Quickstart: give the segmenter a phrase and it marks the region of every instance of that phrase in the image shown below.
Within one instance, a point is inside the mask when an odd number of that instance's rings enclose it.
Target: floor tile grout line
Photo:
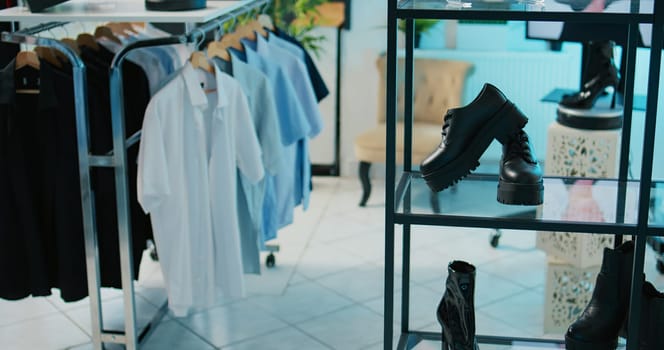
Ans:
[[[295,325],[291,326],[296,329],[325,347],[331,350],[335,350],[334,347],[333,347],[326,343],[322,340],[307,332],[303,329]]]
[[[44,318],[55,316],[55,315],[63,313],[59,308],[55,307],[51,302],[47,300],[55,309],[55,310],[42,314],[23,319],[4,324],[0,324],[0,328],[3,328],[12,326],[41,319]]]

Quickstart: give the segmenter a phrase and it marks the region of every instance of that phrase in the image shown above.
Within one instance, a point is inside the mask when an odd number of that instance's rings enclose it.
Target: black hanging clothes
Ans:
[[[11,62],[16,55],[19,51],[19,45],[15,44],[0,42],[0,67],[4,67]],[[16,6],[16,0],[0,0],[0,9],[10,8]],[[11,32],[12,30],[10,22],[0,22],[0,32],[6,31]]]
[[[82,226],[74,109],[73,84],[67,75],[61,74],[45,61],[40,61],[38,94],[18,94],[15,90],[15,81],[26,77],[31,78],[28,66],[15,72],[13,61],[0,72],[0,167],[4,168],[2,183],[4,196],[0,206],[8,209],[0,225],[0,259],[3,269],[3,278],[0,282],[0,297],[8,299],[20,299],[30,295],[43,296],[51,294],[51,288],[60,288],[62,297],[66,301],[75,301],[87,296],[85,268],[84,240]]]

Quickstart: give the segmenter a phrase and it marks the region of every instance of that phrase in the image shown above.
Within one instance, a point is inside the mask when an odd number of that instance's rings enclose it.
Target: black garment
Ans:
[[[4,67],[11,62],[18,52],[19,50],[19,44],[13,44],[0,42],[0,67]],[[15,0],[4,0],[0,2],[0,9],[4,9],[10,7],[16,6]],[[11,31],[11,22],[0,22],[0,32],[7,31]]]
[[[96,226],[98,231],[100,267],[103,286],[121,288],[121,277],[119,253],[118,230],[114,168],[96,168],[91,171],[92,186],[95,198]],[[90,149],[93,154],[104,154],[113,149],[109,67],[114,54],[103,47],[96,51],[87,47],[81,47],[81,57],[87,68],[88,86],[89,93],[88,98],[91,142]],[[150,99],[148,80],[142,68],[126,60],[123,64],[123,75],[125,122],[125,132],[127,137],[141,129],[145,110]],[[134,276],[137,278],[143,251],[146,247],[146,239],[152,237],[152,233],[148,217],[142,211],[138,203],[136,190],[138,144],[127,150],[128,182],[130,209]]]
[[[15,63],[13,61],[0,72],[0,164],[2,187],[0,234],[0,263],[5,267],[0,285],[0,297],[8,299],[19,299],[30,295],[37,296],[51,295],[51,288],[60,288],[62,297],[66,301],[79,300],[87,295],[83,230],[82,225],[74,111],[73,86],[71,80],[42,60],[40,71],[25,67],[18,71],[14,71]],[[15,94],[15,80],[24,77],[39,76],[40,94]]]
[[[275,27],[274,33],[279,37],[300,47],[305,53],[305,62],[306,66],[316,97],[319,102],[323,99],[329,95],[329,91],[325,83],[312,58],[299,41],[284,31],[280,29]]]

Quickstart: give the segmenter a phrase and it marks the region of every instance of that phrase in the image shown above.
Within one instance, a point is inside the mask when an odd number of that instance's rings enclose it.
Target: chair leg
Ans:
[[[439,200],[438,193],[431,191],[430,192],[430,202],[433,213],[438,214],[440,214],[440,204]]]
[[[359,178],[362,184],[363,192],[361,200],[359,204],[360,207],[365,207],[371,193],[371,184],[369,175],[369,171],[372,163],[360,161],[359,166]]]

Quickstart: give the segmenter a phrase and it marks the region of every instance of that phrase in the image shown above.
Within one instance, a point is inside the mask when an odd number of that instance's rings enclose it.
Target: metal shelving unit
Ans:
[[[459,6],[460,1],[430,0],[393,0],[388,2],[387,89],[387,152],[385,231],[384,350],[393,349],[395,224],[402,225],[403,264],[402,268],[401,333],[397,349],[411,349],[423,340],[441,340],[441,333],[413,331],[409,329],[410,242],[412,225],[450,226],[593,233],[613,233],[620,240],[622,235],[633,235],[636,243],[633,267],[635,277],[631,284],[628,350],[638,350],[639,324],[641,309],[640,291],[643,283],[642,277],[647,235],[662,235],[664,224],[649,221],[649,208],[652,185],[652,171],[662,46],[664,39],[664,3],[655,1],[619,0],[607,12],[597,13],[575,12],[550,0],[536,2],[527,0],[504,0],[500,2],[462,1],[470,5]],[[628,25],[627,64],[625,79],[623,128],[618,179],[603,181],[602,186],[615,197],[615,221],[606,223],[594,222],[572,222],[553,217],[537,218],[502,217],[488,212],[485,216],[474,216],[461,213],[439,214],[413,207],[411,195],[420,187],[427,188],[418,172],[413,170],[412,153],[414,19],[442,19],[505,20],[524,21],[528,20],[594,23],[619,23]],[[641,173],[641,179],[628,182],[629,147],[631,139],[634,80],[638,27],[642,23],[653,23]],[[397,20],[404,20],[406,25],[405,46],[405,96],[404,125],[411,125],[404,130],[404,167],[402,173],[397,174],[396,161],[397,73]],[[507,345],[522,342],[562,344],[562,340],[522,338],[477,335],[478,342]],[[497,182],[497,178],[470,175],[465,181]],[[545,184],[558,181],[562,178],[545,178]],[[546,202],[546,193],[544,206],[556,204]]]
[[[146,11],[141,1],[119,0],[110,8],[99,9],[92,6],[85,0],[73,0],[53,7],[50,12],[33,14],[23,8],[14,7],[0,11],[0,20],[27,23],[46,23],[12,33],[3,32],[0,41],[53,47],[63,52],[71,61],[73,68],[77,138],[86,263],[91,319],[92,341],[94,350],[101,350],[104,343],[123,344],[127,350],[135,350],[154,330],[167,311],[167,304],[162,305],[148,324],[140,328],[136,321],[132,247],[130,221],[126,149],[139,140],[135,135],[127,139],[125,133],[122,76],[122,62],[131,51],[144,47],[201,42],[208,33],[219,30],[224,22],[268,4],[271,0],[209,1],[206,9],[174,12]],[[169,22],[186,23],[188,33],[164,38],[140,40],[126,46],[116,54],[110,68],[110,79],[113,150],[107,154],[95,155],[90,152],[89,143],[86,67],[73,50],[56,40],[38,37],[38,33],[61,26],[69,22],[90,22],[108,21]],[[115,173],[116,199],[123,299],[124,331],[108,330],[104,329],[100,288],[100,279],[97,236],[93,200],[93,193],[90,180],[90,170],[96,167],[112,167]]]

